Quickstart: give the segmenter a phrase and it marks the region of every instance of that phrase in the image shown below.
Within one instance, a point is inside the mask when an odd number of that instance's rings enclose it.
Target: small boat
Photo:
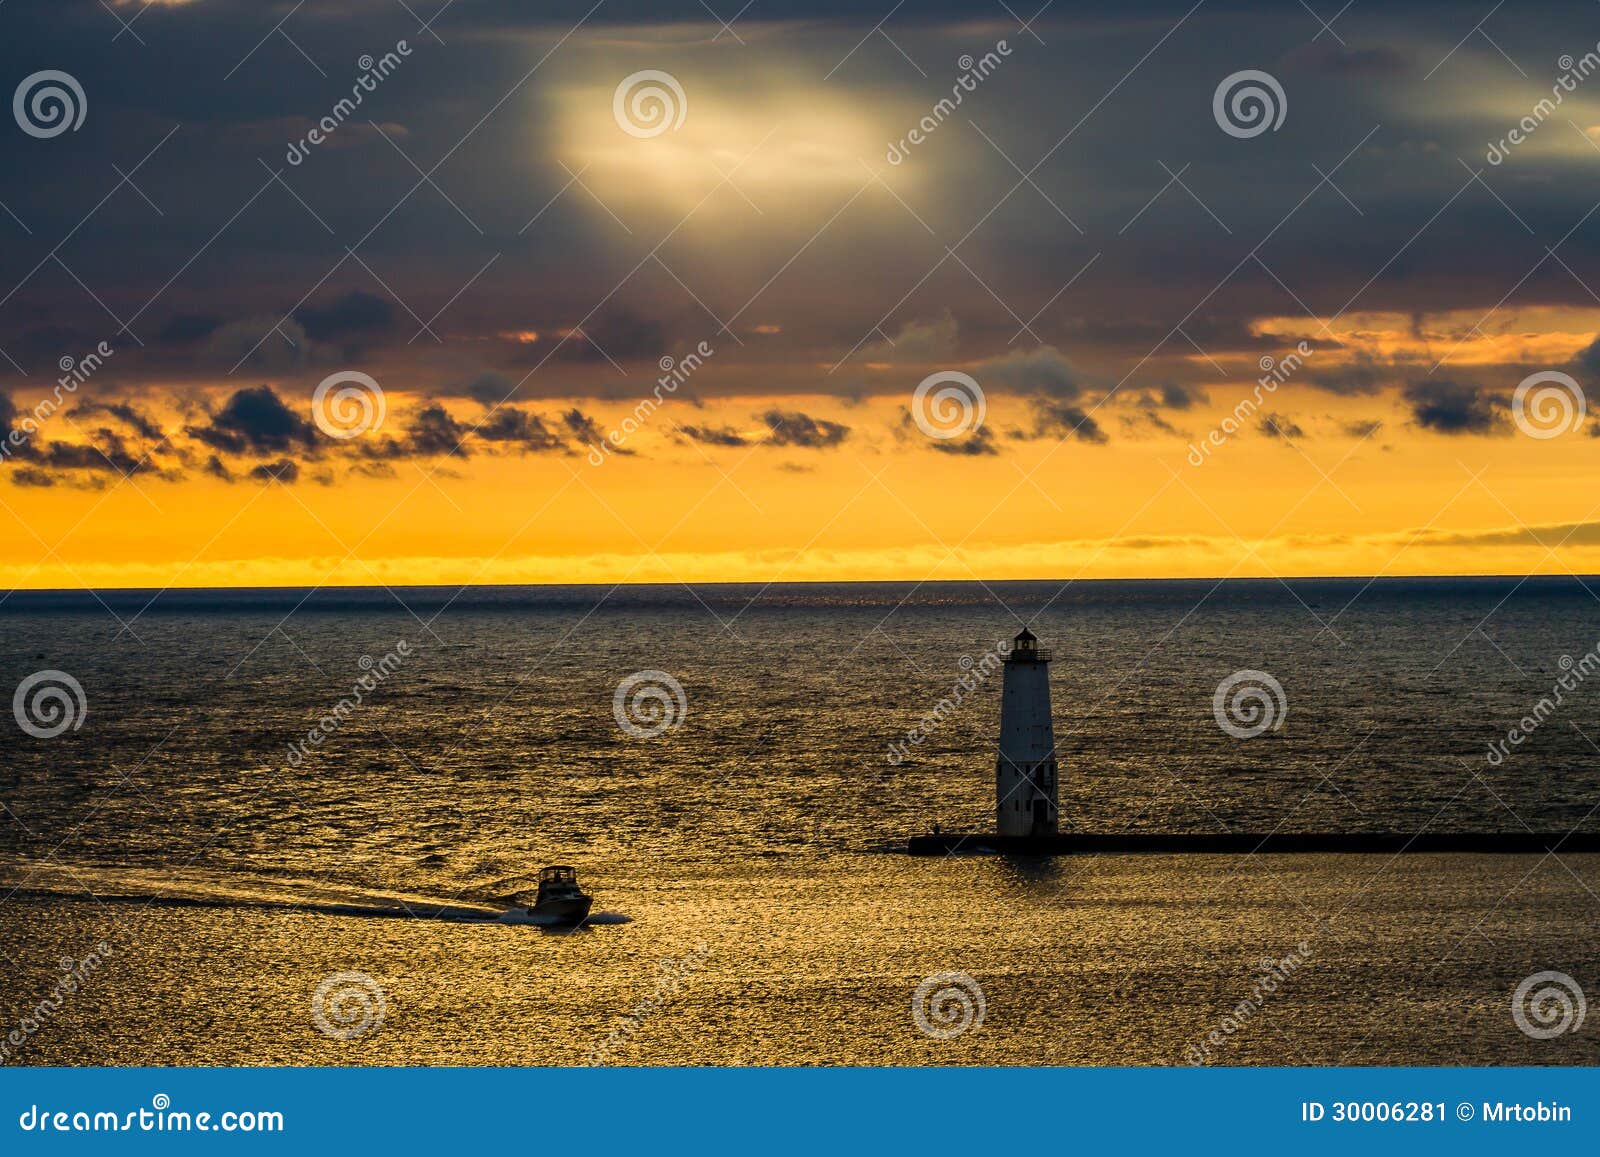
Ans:
[[[581,890],[577,880],[576,870],[570,866],[545,866],[540,873],[536,903],[527,909],[529,916],[537,920],[554,924],[579,924],[588,917],[593,899]]]

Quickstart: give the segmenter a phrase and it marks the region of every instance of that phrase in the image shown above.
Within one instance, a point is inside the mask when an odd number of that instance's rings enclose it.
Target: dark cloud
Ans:
[[[561,414],[561,423],[574,438],[586,445],[593,445],[605,440],[605,433],[593,418],[585,414],[575,407]],[[634,452],[615,445],[612,452],[628,455]]]
[[[102,414],[119,419],[130,427],[143,438],[156,442],[164,441],[165,434],[157,423],[130,404],[88,401],[77,406],[72,412],[73,417],[91,416],[97,414]]]
[[[1418,426],[1449,435],[1493,433],[1502,428],[1507,405],[1504,399],[1472,384],[1430,379],[1408,385],[1402,393]]]
[[[1592,374],[1600,374],[1600,338],[1598,338],[1577,355],[1573,364],[1577,367]]]
[[[567,446],[564,440],[547,426],[539,416],[510,406],[501,406],[480,423],[475,432],[477,437],[489,442],[512,445],[526,452],[544,452],[565,450]]]
[[[156,339],[165,345],[187,345],[206,339],[223,324],[223,318],[208,314],[177,314],[170,318],[156,334]]]
[[[770,435],[765,441],[766,445],[808,448],[828,448],[837,446],[849,436],[851,430],[849,426],[823,419],[818,419],[798,411],[785,411],[775,408],[760,414],[760,420],[769,427]]]
[[[42,372],[42,376],[54,379],[59,371],[58,367],[61,357],[74,357],[93,349],[105,336],[104,332],[96,333],[92,329],[61,325],[48,325],[30,328],[19,334],[7,337],[0,345],[26,370]],[[15,373],[10,363],[0,357],[0,372]],[[93,321],[86,316],[85,322]]]
[[[284,484],[292,484],[299,480],[301,472],[299,465],[290,459],[285,458],[272,462],[259,464],[249,471],[248,477],[253,480],[263,482],[278,482]]]
[[[679,425],[676,430],[686,439],[710,445],[726,447],[741,447],[749,444],[749,439],[730,426],[688,425]]]
[[[387,125],[413,125],[420,147],[473,137],[440,179],[453,199],[494,227],[481,239],[432,188],[390,213],[417,175],[360,117],[286,179],[338,232],[332,236],[280,185],[260,193],[260,158],[305,131],[308,108],[298,54],[239,56],[264,33],[259,4],[208,0],[140,9],[162,52],[97,56],[94,111],[81,133],[50,143],[13,137],[19,179],[5,201],[32,233],[7,233],[18,275],[43,262],[0,313],[0,345],[34,374],[103,337],[114,323],[47,255],[94,204],[64,149],[131,163],[161,145],[140,180],[165,217],[124,188],[60,256],[109,307],[159,330],[116,354],[117,384],[216,384],[239,363],[275,382],[409,324],[379,276],[424,316],[447,308],[449,372],[406,348],[407,391],[454,371],[480,402],[506,398],[487,376],[542,361],[568,326],[583,324],[535,384],[542,398],[597,397],[618,382],[599,351],[633,368],[711,330],[701,305],[771,326],[771,339],[725,350],[695,390],[746,389],[798,396],[808,375],[843,396],[860,383],[902,393],[932,366],[885,375],[858,354],[841,374],[811,375],[864,342],[886,355],[958,356],[987,389],[1079,400],[1148,358],[1143,380],[1205,380],[1190,341],[1214,356],[1285,352],[1301,308],[1427,314],[1500,303],[1593,307],[1585,288],[1548,267],[1519,282],[1543,252],[1484,187],[1461,188],[1458,156],[1472,161],[1520,115],[1499,52],[1462,50],[1443,62],[1447,5],[1403,3],[1336,21],[1348,45],[1319,31],[1299,5],[1157,3],[1122,12],[1084,4],[1054,6],[1037,27],[1097,48],[1063,70],[992,3],[924,0],[897,10],[888,28],[911,59],[938,59],[982,21],[1017,50],[984,98],[1010,156],[1040,158],[1036,187],[1003,200],[954,144],[917,154],[927,198],[906,203],[951,228],[981,225],[938,272],[900,229],[921,230],[894,200],[870,195],[850,205],[785,129],[744,175],[792,156],[797,182],[723,187],[652,262],[632,273],[634,240],[663,238],[690,208],[630,156],[600,164],[571,186],[587,145],[568,123],[585,70],[545,68],[530,78],[515,46],[583,23],[562,55],[602,52],[619,67],[650,68],[649,43],[700,32],[595,33],[597,22],[654,26],[709,19],[700,0],[561,0],[539,5],[454,5],[440,23],[455,33],[448,67],[415,59],[369,112]],[[772,67],[774,76],[824,76],[846,108],[922,108],[927,86],[894,54],[846,53],[884,13],[843,0],[765,0],[743,16],[756,66],[716,52],[697,65],[702,99],[760,116],[758,97],[740,89],[740,68]],[[1502,172],[1518,186],[1504,195],[1538,238],[1562,237],[1589,207],[1571,126],[1551,125]],[[46,57],[101,40],[106,14],[97,2],[6,4],[0,75],[24,77]],[[1208,97],[1227,70],[1254,64],[1281,75],[1292,104],[1286,131],[1241,143],[1218,134]],[[393,4],[316,5],[314,57],[349,61],[394,39]],[[1548,28],[1581,27],[1578,7],[1559,0],[1535,21],[1499,22],[1495,43],[1513,60],[1549,59]],[[1340,394],[1397,388],[1418,370],[1367,367],[1310,379]],[[1181,33],[1161,50],[1162,85],[1122,84],[1124,72],[1182,17]],[[1576,270],[1600,258],[1600,232],[1578,229],[1562,252]],[[240,67],[225,88],[210,83],[220,45]],[[1181,156],[1194,166],[1171,188],[1154,158]],[[285,454],[218,428],[231,453]],[[1244,36],[1259,58],[1218,69]],[[512,245],[519,249],[467,285],[472,269]],[[1032,355],[1017,351],[1022,319],[1041,341]],[[342,260],[335,282],[282,318]],[[1249,243],[1271,236],[1257,260],[1238,265]],[[1071,213],[1086,235],[1066,225],[1040,191]],[[525,344],[500,336],[529,330],[545,336]],[[525,79],[524,101],[496,103]],[[1200,198],[1227,222],[1225,233],[1194,200]],[[815,21],[799,35],[781,21]]]
[[[1333,75],[1373,78],[1396,75],[1405,72],[1410,66],[1410,57],[1393,47],[1386,45],[1367,46],[1342,43],[1329,39],[1302,46],[1284,56],[1284,64],[1292,70]]]
[[[1326,368],[1314,368],[1304,376],[1311,385],[1328,392],[1343,396],[1373,395],[1396,381],[1398,372],[1395,366],[1364,354],[1357,354],[1344,365]]]
[[[394,309],[389,301],[359,290],[352,290],[338,298],[323,305],[305,305],[295,311],[293,316],[309,338],[318,341],[342,341],[353,338],[369,337],[389,329],[394,323]]]
[[[235,476],[216,454],[211,454],[207,459],[202,468],[203,473],[229,483],[235,482]]]
[[[1108,441],[1108,437],[1091,415],[1079,406],[1051,398],[1037,397],[1032,402],[1034,425],[1032,431],[1032,437],[1074,438],[1085,443],[1102,444]]]
[[[1344,433],[1351,437],[1366,438],[1373,436],[1382,428],[1383,424],[1380,420],[1373,419],[1371,420],[1360,420],[1345,423],[1342,428]]]
[[[599,318],[590,321],[579,331],[573,332],[552,356],[543,342],[529,345],[519,360],[525,363],[539,363],[549,356],[561,362],[611,362],[624,363],[645,359],[655,360],[670,343],[663,323],[645,317],[626,308],[618,308]]]
[[[351,466],[349,472],[353,475],[374,479],[389,479],[397,476],[397,471],[390,463],[382,461],[364,461]]]
[[[1260,422],[1261,432],[1271,438],[1288,440],[1306,438],[1305,430],[1292,419],[1280,413],[1263,413]]]
[[[16,486],[34,488],[48,488],[56,485],[56,477],[47,471],[33,466],[22,465],[8,467],[3,472]]]
[[[969,434],[957,438],[945,439],[928,439],[927,443],[930,449],[949,455],[964,456],[991,456],[998,455],[999,451],[995,444],[991,428],[983,426]]]
[[[1084,389],[1081,373],[1054,346],[1042,345],[1030,351],[1015,351],[983,363],[975,368],[972,375],[985,390],[999,389],[1019,393],[1039,393],[1062,399],[1076,398]]]
[[[463,394],[485,406],[496,406],[506,401],[512,396],[516,384],[508,377],[502,374],[490,372],[478,376],[460,390]]]
[[[418,411],[412,418],[408,428],[405,443],[407,455],[427,457],[448,456],[466,457],[470,453],[463,444],[470,430],[460,423],[438,404],[431,404]]]
[[[311,450],[316,444],[316,432],[311,422],[290,410],[270,386],[262,385],[237,390],[205,424],[186,426],[186,431],[190,436],[221,452],[236,454]]]
[[[1159,387],[1160,404],[1166,408],[1176,410],[1188,410],[1197,404],[1205,404],[1209,402],[1209,397],[1204,391],[1195,387],[1174,383],[1166,383]]]

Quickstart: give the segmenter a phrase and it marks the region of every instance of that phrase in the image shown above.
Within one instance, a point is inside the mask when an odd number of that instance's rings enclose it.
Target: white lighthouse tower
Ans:
[[[1053,734],[1048,671],[1051,655],[1038,647],[1038,639],[1026,627],[1016,636],[1004,666],[999,745],[996,772],[996,833],[1003,836],[1054,836],[1058,828],[1057,760]]]

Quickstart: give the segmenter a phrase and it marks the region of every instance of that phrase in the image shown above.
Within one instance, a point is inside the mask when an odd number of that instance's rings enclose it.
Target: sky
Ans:
[[[1599,425],[1585,403],[1600,363],[1600,9],[1592,4],[1171,4],[640,2],[11,0],[0,7],[0,76],[14,93],[0,167],[0,588],[1566,573],[1600,572]]]

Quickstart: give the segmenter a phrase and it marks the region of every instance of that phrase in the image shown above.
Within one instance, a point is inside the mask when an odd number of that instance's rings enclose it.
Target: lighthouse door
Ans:
[[[1048,834],[1049,824],[1049,805],[1047,800],[1040,798],[1033,800],[1032,826],[1034,835]]]

